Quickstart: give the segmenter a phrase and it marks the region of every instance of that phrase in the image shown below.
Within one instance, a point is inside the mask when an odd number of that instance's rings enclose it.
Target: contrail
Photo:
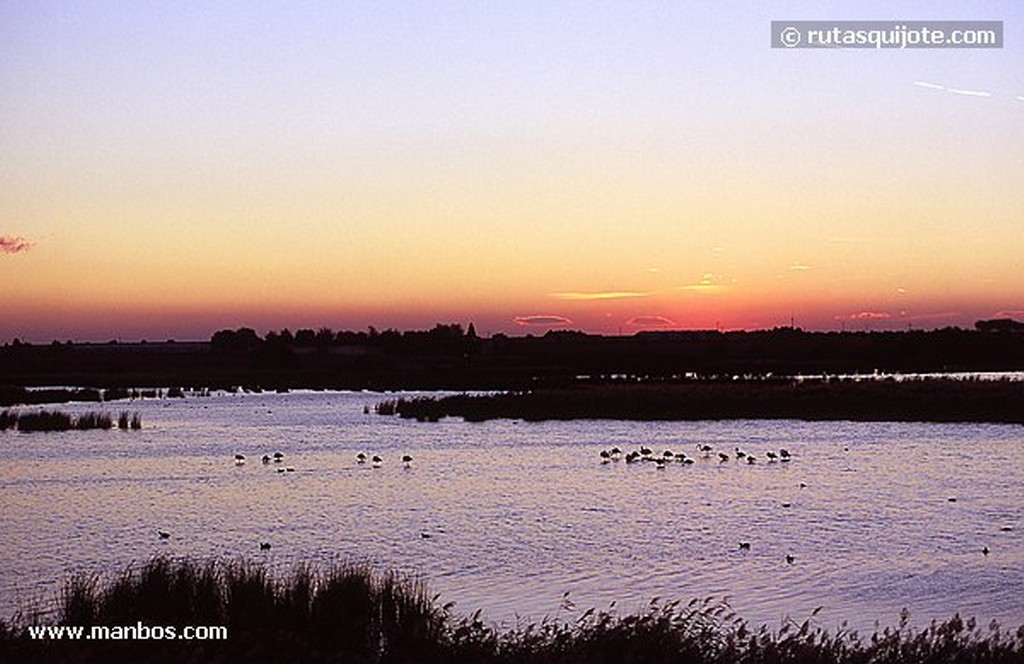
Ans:
[[[988,97],[992,96],[992,92],[967,90],[963,89],[947,88],[947,91],[951,93],[968,96]]]

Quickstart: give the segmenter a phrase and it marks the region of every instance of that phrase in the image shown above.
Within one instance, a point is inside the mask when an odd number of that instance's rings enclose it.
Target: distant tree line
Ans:
[[[288,328],[268,332],[262,339],[256,331],[248,327],[220,330],[211,336],[211,345],[214,351],[227,352],[254,352],[262,350],[311,348],[323,350],[338,346],[357,346],[377,348],[393,353],[412,352],[421,352],[433,354],[460,354],[473,352],[478,340],[474,326],[471,322],[465,331],[460,324],[438,324],[430,330],[415,330],[401,331],[394,329],[379,331],[371,325],[366,331],[335,331],[325,326],[317,330],[305,328],[292,333]]]
[[[1019,322],[1009,318],[1000,318],[998,319],[980,320],[975,323],[975,329],[981,332],[1024,332],[1024,322]]]

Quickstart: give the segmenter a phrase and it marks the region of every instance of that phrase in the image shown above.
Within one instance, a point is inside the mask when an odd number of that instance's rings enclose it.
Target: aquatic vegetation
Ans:
[[[561,387],[482,395],[402,398],[378,404],[377,413],[433,421],[445,416],[459,416],[470,422],[501,418],[532,420],[589,419],[661,420],[772,419],[1024,423],[1024,381],[968,381],[934,378],[902,381],[812,380],[695,380],[672,384],[632,384]]]
[[[83,402],[100,402],[103,398],[103,394],[100,390],[92,388],[61,388],[27,389],[23,387],[5,386],[0,386],[0,406],[29,405],[52,403]]]
[[[118,428],[122,430],[129,430],[127,429],[137,430],[141,429],[141,417],[138,412],[131,414],[126,411],[122,411],[118,417]]]
[[[94,575],[75,575],[65,585],[56,614],[48,623],[37,614],[19,614],[0,625],[0,660],[119,661],[306,661],[535,663],[553,662],[620,663],[664,662],[731,663],[818,662],[822,663],[1019,662],[1024,658],[1024,626],[1010,633],[993,623],[984,628],[957,615],[918,631],[909,627],[909,614],[902,613],[898,626],[877,631],[867,639],[842,627],[833,633],[814,625],[815,612],[803,622],[787,621],[778,629],[752,628],[723,602],[711,598],[683,603],[654,600],[637,613],[620,615],[613,608],[579,612],[566,594],[556,618],[503,630],[484,621],[479,612],[459,617],[420,581],[356,564],[337,564],[324,570],[300,564],[286,577],[276,581],[263,566],[248,562],[174,560],[158,557],[107,582]],[[226,626],[227,640],[189,641],[77,641],[31,638],[43,626],[137,625]]]
[[[15,429],[22,432],[46,432],[101,429],[108,430],[113,427],[114,422],[110,414],[90,411],[76,416],[65,412],[43,410],[31,412],[20,412],[12,410],[5,410],[0,413],[0,430]],[[141,429],[141,416],[137,413],[130,415],[125,411],[119,415],[117,424],[120,429]]]

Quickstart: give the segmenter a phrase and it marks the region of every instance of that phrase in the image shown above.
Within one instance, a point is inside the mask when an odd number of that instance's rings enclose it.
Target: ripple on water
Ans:
[[[6,615],[29,597],[53,596],[66,570],[117,570],[157,554],[257,558],[283,571],[296,562],[355,559],[421,576],[462,612],[481,608],[496,621],[571,615],[614,603],[620,612],[641,607],[652,598],[726,597],[744,619],[776,625],[787,615],[800,621],[821,605],[818,623],[829,627],[846,618],[857,628],[894,623],[904,605],[919,624],[960,611],[1019,625],[1024,619],[1024,547],[1020,535],[1024,502],[1019,427],[874,423],[730,422],[551,422],[419,423],[361,413],[377,394],[297,393],[133,402],[147,427],[141,432],[94,432],[38,435],[0,434],[12,472],[0,478],[0,503],[6,507],[0,526],[0,609]],[[600,449],[640,447],[685,452],[695,464],[600,463]],[[732,454],[737,446],[760,457],[756,465],[703,457],[696,448],[703,443]],[[764,453],[784,446],[792,452],[793,462],[766,463]],[[384,457],[380,469],[354,462],[357,452]],[[282,464],[260,464],[261,454],[285,453]],[[404,453],[415,459],[408,470],[399,461]],[[243,467],[232,462],[238,452],[249,458]],[[159,540],[156,529],[170,531],[171,539]],[[258,551],[263,541],[273,542],[271,552]]]

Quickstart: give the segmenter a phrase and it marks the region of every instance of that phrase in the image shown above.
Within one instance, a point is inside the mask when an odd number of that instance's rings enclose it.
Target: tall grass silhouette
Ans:
[[[53,625],[226,626],[227,640],[194,641],[133,640],[119,641],[32,639],[31,628],[45,624],[38,617],[0,622],[0,661],[279,661],[535,663],[576,662],[607,664],[674,662],[767,664],[781,662],[839,663],[1020,662],[1024,659],[1024,626],[1009,634],[994,623],[985,628],[958,616],[917,631],[908,627],[909,617],[904,611],[897,627],[885,629],[866,638],[842,627],[833,634],[814,625],[814,614],[802,623],[789,621],[776,630],[750,627],[723,602],[711,599],[664,603],[656,599],[635,614],[619,615],[613,610],[588,610],[577,616],[566,596],[565,616],[503,630],[484,621],[479,611],[467,617],[457,616],[419,581],[356,564],[338,564],[323,570],[301,564],[277,581],[261,565],[245,562],[171,560],[160,556],[105,583],[96,575],[76,575],[65,585]]]

